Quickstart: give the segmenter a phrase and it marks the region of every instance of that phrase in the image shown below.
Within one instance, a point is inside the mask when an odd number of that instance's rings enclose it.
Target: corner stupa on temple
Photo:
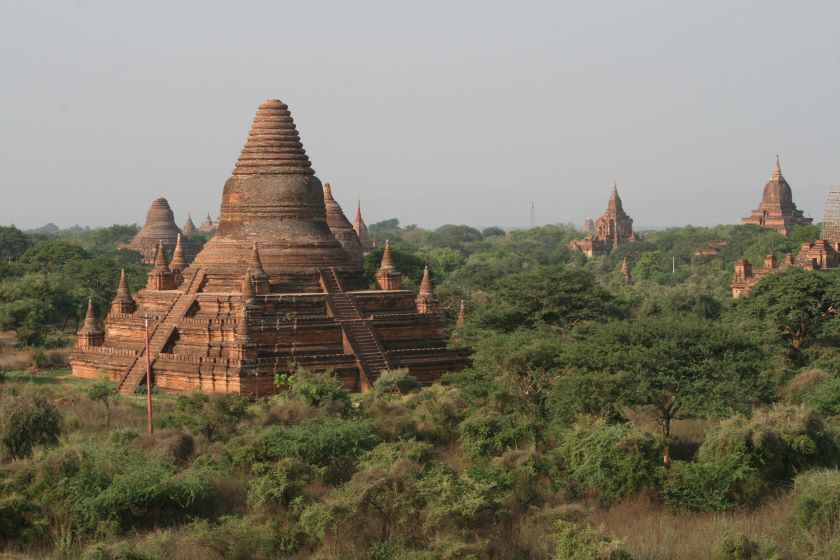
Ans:
[[[328,182],[323,185],[323,193],[326,209],[327,223],[333,235],[347,253],[355,260],[361,263],[363,258],[363,250],[357,234],[353,226],[346,217],[341,207],[333,197],[330,183]]]
[[[775,160],[774,169],[770,179],[766,184],[763,191],[762,199],[757,209],[753,210],[749,217],[742,218],[742,224],[753,224],[773,229],[787,237],[794,225],[808,225],[812,223],[812,218],[805,217],[802,211],[797,208],[793,200],[791,187],[782,174],[780,167],[779,156],[777,155]]]
[[[169,251],[174,249],[178,236],[181,232],[175,222],[173,213],[166,198],[160,197],[153,201],[147,213],[145,224],[130,242],[120,247],[136,250],[142,255],[142,263],[147,264],[153,264],[161,241]]]
[[[611,251],[617,248],[620,244],[639,241],[640,237],[633,231],[633,221],[625,212],[617,190],[617,186],[614,182],[612,191],[608,203],[608,207],[604,214],[594,222],[594,233],[582,239],[571,241],[568,245],[569,249],[583,253],[588,257],[608,255]]]
[[[362,248],[364,254],[367,254],[375,249],[375,244],[371,242],[366,225],[362,217],[360,201],[357,201],[357,206],[355,219],[352,226],[356,233]]]
[[[348,252],[330,228],[324,190],[311,166],[287,106],[278,100],[268,100],[260,105],[241,155],[224,187],[218,230],[192,262],[180,270],[180,256],[159,240],[146,287],[131,295],[123,276],[105,323],[104,335],[100,340],[90,320],[90,335],[80,335],[70,361],[74,377],[95,378],[104,370],[124,394],[131,394],[145,379],[144,317],[149,317],[149,354],[155,386],[166,392],[235,392],[257,395],[275,392],[274,376],[300,366],[315,370],[332,370],[347,388],[367,391],[385,369],[406,368],[423,383],[431,383],[447,371],[457,371],[469,365],[469,349],[447,349],[447,320],[434,299],[429,278],[419,296],[401,287],[401,276],[391,257],[389,243],[376,279],[380,289],[370,290],[359,259]]]

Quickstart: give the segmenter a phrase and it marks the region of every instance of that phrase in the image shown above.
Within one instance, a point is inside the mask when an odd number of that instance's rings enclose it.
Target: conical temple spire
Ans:
[[[432,283],[430,279],[429,268],[427,264],[424,268],[423,276],[419,288],[419,296],[433,296],[433,287]]]
[[[233,175],[314,175],[309,159],[303,147],[293,119],[287,105],[276,99],[268,99],[260,105],[251,127],[248,138],[234,169]]]
[[[82,327],[79,333],[80,335],[91,336],[100,335],[104,333],[99,326],[97,322],[92,300],[89,297],[86,313]]]
[[[173,253],[172,259],[170,264],[170,268],[174,270],[182,270],[187,267],[187,263],[182,245],[181,234],[178,234],[175,247]]]
[[[465,315],[465,304],[463,299],[461,299],[458,314],[456,320],[456,326],[464,326],[466,318]]]
[[[255,292],[253,287],[251,270],[249,269],[243,276],[241,292],[241,296],[244,301],[252,300],[255,296]]]
[[[363,223],[363,221],[360,208],[360,201],[361,200],[357,199],[357,209],[355,219],[355,223],[360,224],[358,223]]]
[[[779,155],[777,154],[776,153],[774,168],[772,178],[778,178],[782,177],[782,173],[781,172]]]
[[[257,242],[253,242],[252,248],[250,256],[248,262],[248,266],[254,273],[261,274],[265,274],[265,273]]]
[[[627,258],[624,256],[622,263],[620,271],[626,282],[630,283],[631,275],[630,270]]]
[[[159,241],[158,247],[153,268],[153,271],[158,271],[169,272],[169,264],[165,248],[163,241]]]
[[[618,193],[617,188],[617,183],[613,180],[613,186],[609,200],[608,205],[608,211],[615,211],[621,208],[621,200]]]
[[[382,257],[380,266],[380,270],[394,270],[395,267],[391,253],[390,240],[386,240],[385,248]]]
[[[116,294],[114,300],[112,301],[110,313],[128,314],[136,312],[136,303],[131,294],[127,281],[124,268],[122,269]]]

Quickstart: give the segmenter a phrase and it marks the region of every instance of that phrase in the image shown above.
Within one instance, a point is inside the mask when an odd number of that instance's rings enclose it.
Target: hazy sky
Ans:
[[[197,222],[208,210],[217,215],[224,182],[230,175],[259,102],[276,97],[289,104],[318,177],[333,184],[333,192],[350,217],[358,194],[367,223],[393,217],[429,228],[447,223],[526,226],[529,201],[535,202],[538,223],[579,222],[604,212],[613,179],[637,227],[734,223],[756,206],[777,152],[799,207],[819,221],[827,188],[840,177],[840,1],[611,2],[242,2],[0,1],[0,223],[29,228],[53,222],[60,226],[142,222],[151,199],[165,195],[181,225],[190,211]]]

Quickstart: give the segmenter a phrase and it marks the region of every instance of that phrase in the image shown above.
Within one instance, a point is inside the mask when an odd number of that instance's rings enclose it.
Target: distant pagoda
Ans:
[[[580,240],[571,241],[568,246],[571,250],[580,252],[589,257],[607,255],[621,244],[631,242],[637,242],[640,238],[633,230],[633,221],[624,211],[621,199],[618,194],[617,186],[614,182],[612,191],[608,203],[608,207],[604,214],[594,222],[594,233]]]
[[[196,227],[191,218],[189,214],[187,220],[182,228],[182,233],[187,236],[192,235],[198,231]]]
[[[142,263],[151,265],[155,259],[159,245],[163,243],[164,247],[170,251],[174,249],[178,236],[181,232],[175,222],[173,213],[166,199],[161,197],[153,201],[147,213],[145,224],[130,242],[120,247],[136,250],[142,255]]]
[[[773,229],[787,237],[794,225],[810,225],[813,219],[804,217],[802,210],[798,210],[793,200],[791,187],[782,175],[780,167],[779,157],[777,154],[773,172],[770,179],[764,187],[762,199],[757,209],[753,210],[750,216],[742,219],[743,224],[753,224]]]
[[[764,260],[764,267],[754,268],[746,258],[736,261],[731,286],[733,299],[748,294],[752,287],[767,275],[792,267],[796,267],[816,271],[836,271],[840,266],[840,184],[831,185],[826,201],[821,231],[821,239],[811,242],[803,242],[795,259],[791,253],[786,253],[784,260],[780,263],[773,254],[767,255]]]
[[[375,249],[375,243],[371,242],[368,232],[368,229],[363,219],[361,214],[360,201],[357,201],[357,209],[353,227],[358,237],[364,254],[367,254]]]
[[[71,362],[74,377],[95,378],[104,370],[123,393],[131,393],[145,380],[144,317],[150,318],[150,358],[155,386],[167,392],[235,392],[258,395],[275,392],[274,377],[297,365],[316,370],[332,370],[347,388],[368,390],[383,370],[406,368],[424,384],[434,381],[447,371],[457,371],[469,365],[469,349],[447,349],[448,322],[434,297],[430,278],[425,274],[419,296],[403,288],[388,246],[376,278],[379,289],[369,290],[358,255],[348,253],[330,226],[329,213],[341,212],[337,204],[328,213],[325,191],[312,169],[287,106],[276,99],[260,104],[245,145],[230,178],[225,182],[218,230],[190,265],[184,267],[177,250],[169,260],[165,246],[160,245],[146,287],[132,296],[123,277],[105,324],[104,340],[99,339],[92,322],[80,333]]]

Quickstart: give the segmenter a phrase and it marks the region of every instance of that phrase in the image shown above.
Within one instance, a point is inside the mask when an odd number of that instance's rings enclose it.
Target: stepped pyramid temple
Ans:
[[[797,209],[793,201],[791,188],[781,173],[779,158],[777,154],[772,176],[764,187],[762,199],[757,209],[753,210],[750,216],[742,219],[743,224],[753,224],[774,229],[786,237],[794,225],[808,225],[812,223],[812,219],[804,216],[802,211]]]
[[[356,233],[362,248],[364,254],[371,252],[375,249],[375,244],[370,240],[367,227],[362,217],[360,207],[360,201],[357,201],[357,206],[355,219],[352,227]]]
[[[617,191],[617,187],[614,183],[606,212],[594,222],[594,233],[580,240],[571,241],[568,246],[571,250],[583,253],[588,257],[607,255],[621,244],[640,240],[639,236],[633,232],[633,220],[624,212],[621,200]]]
[[[161,197],[154,200],[148,210],[145,224],[130,243],[121,245],[120,247],[135,250],[142,254],[142,263],[147,264],[153,264],[159,248],[162,242],[166,250],[171,253],[174,249],[181,231],[175,223],[174,216],[167,200]],[[186,255],[189,260],[195,256],[191,248],[185,246]]]
[[[146,287],[131,295],[124,277],[105,320],[104,336],[98,334],[92,307],[70,359],[74,376],[92,378],[105,371],[123,393],[132,393],[145,379],[147,357],[156,387],[169,392],[235,392],[258,395],[275,392],[274,374],[288,372],[292,363],[314,370],[333,370],[346,387],[366,391],[385,369],[406,368],[422,382],[431,382],[447,371],[463,369],[469,362],[469,350],[447,348],[447,321],[433,297],[431,281],[424,281],[420,295],[401,289],[401,275],[394,265],[388,244],[376,277],[377,289],[369,290],[358,256],[349,253],[331,230],[323,187],[311,166],[287,106],[276,99],[261,103],[240,156],[223,190],[219,229],[189,266],[168,257],[166,250],[158,250]],[[149,317],[149,355],[145,355],[144,318]]]
[[[807,270],[824,271],[834,270],[840,267],[840,183],[832,186],[827,197],[823,220],[821,228],[821,239],[811,242],[804,242],[794,260],[792,253],[787,253],[780,264],[772,253],[764,258],[764,267],[754,269],[749,261],[743,258],[735,262],[735,270],[731,284],[732,296],[736,298],[747,294],[754,285],[767,275],[793,266],[803,268]]]

